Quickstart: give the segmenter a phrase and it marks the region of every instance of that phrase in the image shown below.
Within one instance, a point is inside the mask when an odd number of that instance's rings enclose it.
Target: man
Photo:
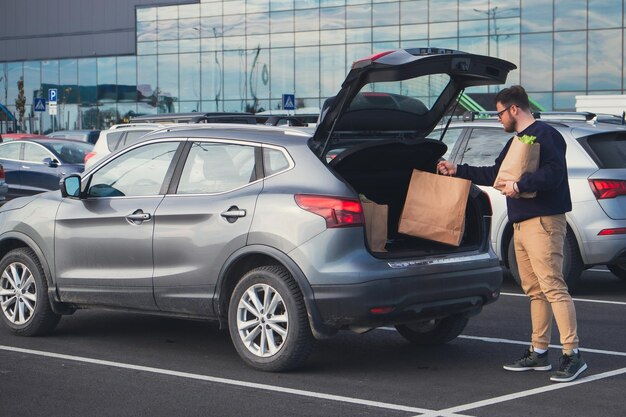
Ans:
[[[551,376],[550,380],[556,382],[567,382],[575,379],[588,368],[578,349],[577,326],[575,308],[562,274],[563,248],[567,225],[565,215],[572,209],[565,156],[566,146],[564,139],[557,130],[543,122],[535,120],[531,112],[527,94],[522,86],[512,86],[499,92],[495,98],[498,117],[506,132],[537,137],[535,142],[540,144],[540,163],[536,172],[524,175],[519,181],[503,181],[497,186],[506,197],[508,217],[513,224],[515,252],[523,290],[530,299],[532,330],[531,345],[520,359],[504,366],[508,371],[526,371],[530,370],[547,371],[552,368],[548,355],[553,315],[558,327],[563,350],[558,371]],[[442,174],[466,178],[479,185],[493,185],[502,162],[513,140],[519,140],[513,136],[496,159],[493,167],[474,167],[463,164],[457,165],[447,161],[438,162],[438,170]],[[522,192],[536,192],[535,198],[519,198]]]

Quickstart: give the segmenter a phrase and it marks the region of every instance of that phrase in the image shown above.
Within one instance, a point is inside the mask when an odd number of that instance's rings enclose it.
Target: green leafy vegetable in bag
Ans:
[[[536,136],[524,135],[520,136],[522,137],[518,137],[518,138],[522,143],[529,144],[529,145],[534,143],[536,140]]]

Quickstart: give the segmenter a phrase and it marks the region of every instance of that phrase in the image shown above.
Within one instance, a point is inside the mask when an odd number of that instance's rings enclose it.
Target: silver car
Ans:
[[[574,292],[583,269],[596,265],[606,265],[618,277],[626,280],[626,126],[607,123],[598,123],[590,113],[567,114],[549,113],[537,113],[536,116],[556,128],[564,136],[567,146],[566,156],[573,209],[566,216],[568,225],[564,253],[564,274],[570,291]],[[450,124],[443,139],[449,149],[445,157],[455,162],[481,166],[492,165],[511,135],[505,132],[495,116],[486,119],[483,115],[468,115],[464,121],[455,121]],[[519,282],[519,278],[512,240],[512,226],[507,217],[505,197],[491,187],[480,186],[490,197],[494,212],[491,236],[493,247],[500,258],[510,269],[514,278]],[[441,138],[442,129],[437,129],[431,133],[431,137]]]
[[[381,325],[395,325],[401,335],[414,344],[446,343],[460,334],[470,317],[498,298],[502,277],[501,266],[489,243],[491,211],[487,195],[474,186],[468,196],[464,235],[458,248],[398,233],[397,226],[413,168],[434,172],[438,159],[447,151],[443,142],[424,138],[452,106],[462,89],[470,85],[501,84],[515,65],[499,59],[450,51],[419,49],[391,51],[355,63],[335,100],[325,109],[313,135],[294,128],[253,125],[177,125],[146,135],[143,141],[121,150],[82,176],[75,174],[62,180],[61,190],[12,201],[0,209],[0,301],[2,322],[17,335],[37,335],[53,329],[62,315],[83,308],[102,307],[216,321],[229,330],[234,346],[243,360],[255,368],[272,371],[294,368],[306,360],[316,338],[326,338],[343,329],[363,332]],[[368,248],[359,193],[389,207],[387,252],[373,252]],[[394,91],[392,100],[379,91]]]

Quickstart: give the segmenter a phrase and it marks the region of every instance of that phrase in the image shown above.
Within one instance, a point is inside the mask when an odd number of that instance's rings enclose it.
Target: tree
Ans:
[[[26,98],[24,92],[24,82],[23,77],[19,77],[21,78],[17,81],[18,91],[18,95],[15,100],[16,110],[19,117],[18,122],[19,130],[24,132],[24,121]]]

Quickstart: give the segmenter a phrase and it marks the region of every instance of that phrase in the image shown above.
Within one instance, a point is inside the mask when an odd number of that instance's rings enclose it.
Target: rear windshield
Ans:
[[[585,141],[590,154],[600,168],[609,169],[626,168],[626,132],[611,132],[587,137],[582,139]]]

